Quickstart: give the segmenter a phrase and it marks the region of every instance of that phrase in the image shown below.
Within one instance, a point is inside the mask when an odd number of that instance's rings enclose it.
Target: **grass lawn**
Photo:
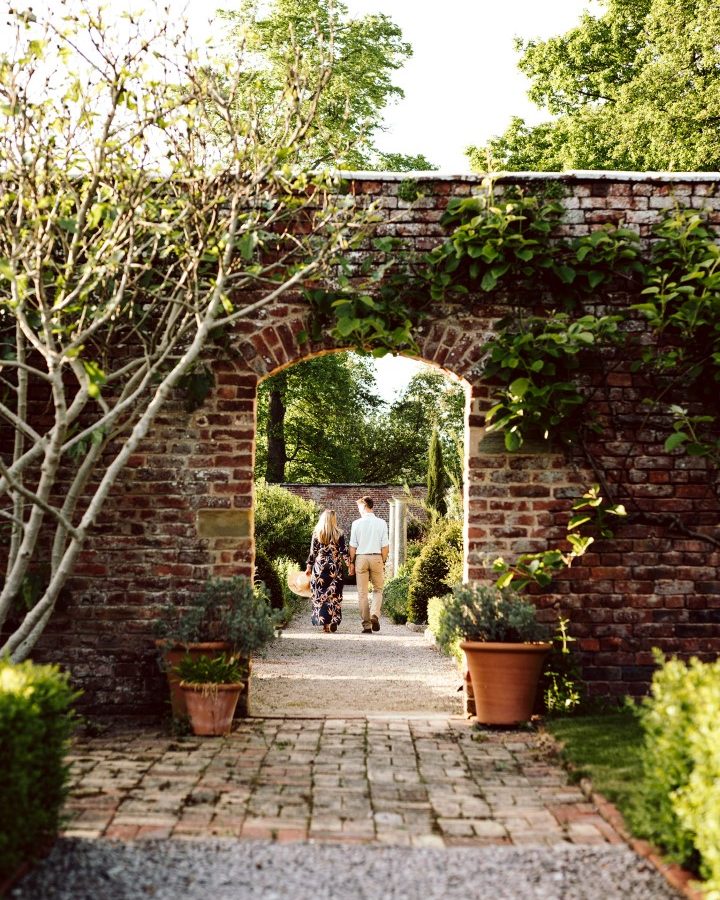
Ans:
[[[641,763],[642,732],[639,723],[630,711],[621,710],[616,712],[545,721],[545,728],[564,744],[563,757],[572,763],[577,772],[577,777],[590,777],[595,789],[617,805],[631,826],[636,799],[640,791],[642,770]]]

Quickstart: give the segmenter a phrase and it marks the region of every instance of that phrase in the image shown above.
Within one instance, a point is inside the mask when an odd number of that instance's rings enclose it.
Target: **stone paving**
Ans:
[[[118,731],[103,737],[78,740],[71,755],[72,793],[66,807],[68,836],[117,839],[226,837],[299,841],[305,840],[417,847],[504,845],[603,845],[623,843],[616,831],[585,801],[579,787],[569,784],[566,774],[543,750],[543,737],[534,732],[479,729],[460,717],[387,715],[340,719],[247,719],[239,722],[235,731],[224,738],[169,737],[153,730]]]

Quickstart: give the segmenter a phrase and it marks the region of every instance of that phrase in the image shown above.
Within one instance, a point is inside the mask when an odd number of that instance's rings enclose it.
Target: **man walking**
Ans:
[[[366,495],[356,501],[360,518],[352,522],[349,553],[351,564],[354,564],[357,583],[359,607],[362,623],[362,634],[369,634],[380,629],[379,619],[382,603],[382,590],[384,582],[384,567],[389,551],[388,524],[373,513],[373,499]],[[372,581],[373,589],[372,606],[368,605],[368,581]]]

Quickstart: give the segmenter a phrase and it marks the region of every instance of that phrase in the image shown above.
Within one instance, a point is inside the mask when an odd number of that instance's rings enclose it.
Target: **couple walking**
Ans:
[[[342,561],[346,562],[350,576],[355,573],[363,634],[369,634],[380,629],[379,617],[381,612],[385,562],[388,554],[389,544],[387,523],[373,514],[373,499],[364,495],[357,502],[359,518],[352,522],[349,549],[346,545],[345,537],[339,529],[335,512],[327,508],[321,515],[313,533],[310,552],[306,565],[306,575],[310,576],[312,607],[312,624],[322,625],[325,632],[336,632],[342,618],[341,606],[344,583]],[[370,580],[373,586],[372,606],[369,601],[368,592]]]

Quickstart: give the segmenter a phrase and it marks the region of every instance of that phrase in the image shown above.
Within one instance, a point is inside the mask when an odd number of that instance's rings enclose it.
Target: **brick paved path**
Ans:
[[[488,844],[540,845],[621,843],[620,837],[584,800],[578,787],[569,785],[564,771],[543,755],[541,737],[531,732],[478,730],[461,718],[381,716],[355,719],[247,719],[228,738],[169,738],[157,732],[131,731],[77,742],[71,757],[74,787],[66,809],[71,817],[66,835],[114,838],[230,836],[294,841],[303,839],[425,847]]]

